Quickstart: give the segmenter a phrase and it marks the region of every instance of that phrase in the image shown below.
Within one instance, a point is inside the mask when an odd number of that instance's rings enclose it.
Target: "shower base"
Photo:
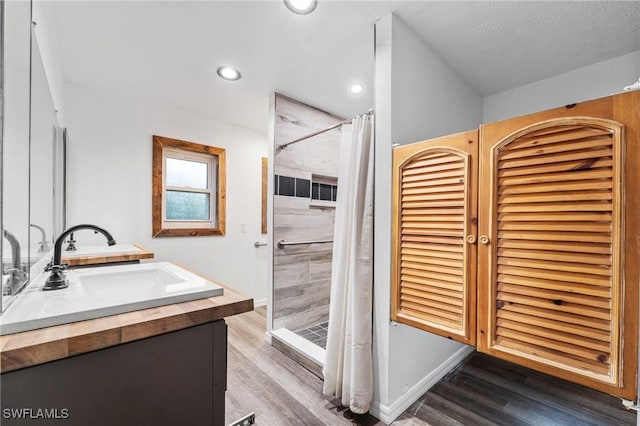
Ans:
[[[284,327],[279,329],[270,331],[272,346],[284,353],[295,361],[302,365],[317,376],[322,378],[322,367],[324,363],[325,350],[319,346],[313,343],[292,331]]]
[[[314,344],[326,350],[326,341],[327,335],[328,321],[294,331],[294,333],[300,336]]]

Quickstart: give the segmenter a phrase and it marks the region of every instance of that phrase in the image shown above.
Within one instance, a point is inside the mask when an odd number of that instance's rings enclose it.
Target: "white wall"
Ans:
[[[372,344],[373,360],[373,400],[369,410],[372,414],[390,423],[391,415],[389,408],[389,378],[390,288],[390,254],[391,234],[384,231],[390,229],[391,219],[391,164],[390,160],[392,135],[391,117],[392,109],[391,101],[392,87],[392,14],[387,14],[375,24],[375,58],[374,88],[375,92],[374,169],[374,263],[373,278],[374,282],[373,311],[373,340]]]
[[[267,135],[217,121],[212,118],[183,111],[148,100],[132,98],[69,84],[64,85],[65,123],[70,135],[69,224],[92,223],[104,227],[112,233],[116,241],[137,243],[155,252],[156,260],[175,262],[236,289],[259,300],[266,299],[266,249],[254,247],[253,242],[265,239],[261,232],[261,157],[267,156]],[[227,173],[226,236],[152,238],[152,138],[153,134],[225,148],[227,152]],[[80,244],[99,242],[102,237],[94,237],[89,231],[81,231],[75,235]],[[240,232],[244,223],[247,232]]]
[[[35,41],[39,46],[40,53],[52,98],[54,107],[58,111],[57,116],[59,122],[63,122],[64,117],[63,92],[63,73],[62,58],[59,45],[57,30],[57,21],[55,15],[55,3],[48,1],[33,1],[32,19],[36,24],[34,29]]]
[[[624,87],[628,86],[635,82],[640,75],[640,50],[631,53],[594,64],[585,67],[490,96],[484,99],[483,123],[487,123],[588,100],[603,97],[622,92]]]
[[[467,346],[405,325],[390,323],[390,317],[391,201],[391,182],[392,142],[404,144],[476,128],[482,120],[482,97],[455,74],[453,70],[396,17],[390,14],[379,20],[376,26],[376,99],[375,220],[374,311],[374,363],[379,375],[376,379],[373,410],[381,419],[388,422],[401,413],[461,359],[469,350]]]

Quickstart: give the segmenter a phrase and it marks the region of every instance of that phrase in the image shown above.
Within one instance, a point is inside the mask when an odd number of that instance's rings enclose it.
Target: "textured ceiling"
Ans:
[[[144,97],[262,132],[267,130],[269,93],[277,91],[347,118],[373,107],[374,22],[392,10],[482,95],[495,93],[640,49],[640,2],[535,2],[327,1],[321,0],[315,13],[305,16],[294,15],[279,1],[199,1],[195,2],[177,1],[76,1],[55,3],[65,79],[76,84]],[[224,63],[239,67],[243,77],[239,82],[225,82],[216,77],[215,70]],[[356,98],[346,91],[354,81],[365,85],[365,92]]]
[[[483,95],[490,95],[640,49],[640,1],[492,1],[446,1],[416,2],[394,2],[394,13],[442,57],[466,81]]]

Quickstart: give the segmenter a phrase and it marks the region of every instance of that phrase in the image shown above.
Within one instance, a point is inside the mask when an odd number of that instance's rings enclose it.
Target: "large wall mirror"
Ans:
[[[4,310],[16,292],[28,281],[29,275],[28,263],[29,245],[29,144],[30,118],[29,114],[30,94],[30,62],[31,6],[29,2],[5,2],[2,27],[3,35],[3,92],[2,189],[2,303]]]
[[[65,132],[59,126],[37,36],[37,24],[32,21],[32,2],[12,2],[2,1],[3,16],[1,29],[3,73],[2,80],[2,184],[2,273],[2,312],[6,309],[29,280],[32,266],[46,261],[55,238],[64,227],[66,149]]]
[[[58,125],[58,120],[41,55],[36,23],[33,28],[31,55],[31,85],[30,162],[30,242],[30,260],[32,264],[38,260],[52,248],[53,237],[61,232],[59,223],[60,219],[60,214],[55,207],[63,207],[57,201],[59,194],[57,189],[60,185],[61,155],[65,150],[64,132]]]

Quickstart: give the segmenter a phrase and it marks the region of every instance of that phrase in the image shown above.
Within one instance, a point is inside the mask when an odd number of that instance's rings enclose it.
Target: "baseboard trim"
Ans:
[[[261,306],[265,306],[267,304],[267,300],[265,297],[264,299],[254,300],[254,308],[261,307]]]
[[[465,346],[457,351],[437,368],[422,379],[407,392],[389,406],[386,406],[376,401],[372,401],[369,412],[374,416],[387,424],[391,424],[395,420],[427,391],[444,377],[474,351],[475,347]]]

